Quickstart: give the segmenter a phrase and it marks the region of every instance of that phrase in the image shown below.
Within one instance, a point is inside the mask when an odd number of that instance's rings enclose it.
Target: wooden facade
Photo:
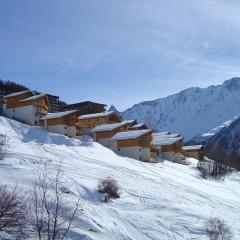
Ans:
[[[82,102],[71,104],[65,105],[61,107],[61,111],[77,110],[79,114],[80,115],[91,114],[105,112],[106,110],[106,106],[105,104],[97,103],[89,101],[84,101],[86,102]]]
[[[195,148],[189,149],[185,149],[184,146],[182,151],[184,156],[191,158],[194,158],[201,161],[202,160],[204,160],[204,149],[202,145],[200,148],[193,149]]]
[[[126,131],[128,130],[128,127],[126,123],[125,125],[123,125],[119,127],[108,131],[104,131],[96,132],[95,134],[95,138],[98,142],[99,139],[105,139],[112,138],[116,133]]]
[[[117,140],[117,145],[119,148],[130,147],[138,146],[144,148],[150,148],[152,139],[151,133],[151,132],[144,135],[134,139]]]
[[[13,108],[15,108],[30,105],[23,102],[20,102],[20,101],[29,97],[35,96],[34,95],[34,93],[30,91],[24,91],[24,92],[17,94],[19,95],[14,96],[8,95],[10,96],[5,96],[4,99],[4,104],[6,104],[6,109]]]
[[[122,121],[122,118],[115,113],[113,112],[112,114],[104,116],[94,117],[89,116],[89,118],[83,119],[78,119],[77,126],[80,127],[94,127],[102,124],[106,124],[117,123]]]
[[[45,120],[47,122],[47,126],[64,125],[68,126],[72,126],[75,127],[78,119],[78,114],[79,113],[75,112],[64,116],[48,119]],[[41,123],[43,126],[43,122]],[[43,121],[44,121],[44,120],[40,120]]]

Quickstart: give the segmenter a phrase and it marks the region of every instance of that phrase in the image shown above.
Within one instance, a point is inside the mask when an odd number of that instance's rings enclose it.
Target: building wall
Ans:
[[[125,147],[120,147],[120,149],[115,141],[113,144],[113,150],[118,154],[122,156],[129,157],[137,160],[144,161],[151,161],[151,152],[150,148],[144,148],[139,146]]]
[[[95,138],[93,139],[102,145],[106,147],[111,149],[113,146],[112,147],[112,142],[111,138],[104,138],[96,140]]]
[[[183,152],[185,156],[190,158],[194,158],[198,160],[202,160],[204,155],[204,154],[197,150],[195,151],[185,151]]]
[[[44,120],[44,129],[45,129],[50,132],[64,135],[69,137],[76,138],[76,127],[72,126],[68,126],[63,124],[55,125],[53,125],[47,126],[47,122],[48,121]]]
[[[10,118],[11,118],[26,122],[27,123],[33,125],[35,125],[35,121],[39,121],[40,117],[41,116],[36,116],[37,110],[37,108],[36,107],[32,105],[15,108],[6,108],[6,103],[5,105],[4,103],[3,108],[4,115]]]
[[[181,153],[172,151],[168,152],[161,152],[161,158],[167,160],[174,162],[179,162],[183,161],[181,159]]]

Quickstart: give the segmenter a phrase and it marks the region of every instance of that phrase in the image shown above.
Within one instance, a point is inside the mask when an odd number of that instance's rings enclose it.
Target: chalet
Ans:
[[[54,95],[47,94],[47,95],[49,102],[50,107],[49,108],[49,112],[52,113],[61,111],[61,104],[59,100],[59,97]]]
[[[147,124],[141,123],[137,124],[136,124],[130,127],[129,130],[145,130],[149,128],[145,125]]]
[[[54,133],[62,134],[66,136],[75,138],[76,136],[76,125],[78,118],[78,112],[73,110],[74,111],[69,111],[53,113],[47,113],[49,114],[41,118],[41,126],[48,131]]]
[[[97,126],[90,131],[93,133],[94,140],[98,142],[104,146],[110,148],[112,148],[112,141],[111,139],[116,133],[126,131],[128,130],[128,122],[126,121],[124,121],[120,123],[106,124]]]
[[[64,105],[62,107],[62,111],[77,110],[80,116],[82,115],[98,113],[101,113],[106,111],[106,106],[105,104],[97,103],[89,101],[84,101],[86,102],[81,102],[72,104]]]
[[[183,153],[183,155],[187,157],[194,158],[201,161],[202,160],[204,160],[204,150],[202,145],[196,145],[192,146],[184,146],[182,147]]]
[[[100,113],[83,115],[78,118],[77,127],[77,135],[80,136],[88,134],[90,134],[91,130],[95,127],[99,125],[107,124],[118,123],[122,121],[122,119],[119,115],[112,111],[108,112],[104,112]]]
[[[112,145],[115,152],[123,156],[133,158],[137,160],[144,161],[150,161],[151,159],[151,151],[152,131],[153,130],[150,129],[146,130],[140,130],[121,132],[115,134],[112,138],[113,143]]]
[[[154,133],[151,147],[152,157],[158,158],[159,157],[174,162],[181,162],[184,158],[182,154],[183,138],[180,134],[162,134]]]
[[[46,94],[35,95],[32,91],[28,90],[27,91],[19,92],[4,96],[4,100],[3,111],[4,115],[11,118],[33,125],[38,125],[40,120],[43,116],[47,115],[49,107],[49,104],[48,99]]]

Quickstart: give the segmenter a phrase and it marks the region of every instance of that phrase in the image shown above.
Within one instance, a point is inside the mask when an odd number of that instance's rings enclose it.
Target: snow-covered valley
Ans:
[[[54,163],[62,159],[65,177],[71,184],[72,199],[74,200],[79,189],[81,194],[81,206],[83,212],[74,224],[70,238],[75,240],[88,239],[101,240],[106,239],[113,240],[124,240],[128,239],[137,240],[141,239],[145,240],[160,240],[175,239],[179,240],[192,239],[207,239],[204,230],[204,223],[208,218],[217,216],[225,220],[232,228],[236,240],[240,238],[240,194],[239,190],[240,174],[234,173],[226,177],[225,181],[209,181],[202,178],[196,167],[197,162],[193,159],[188,159],[189,165],[182,165],[164,161],[155,164],[142,162],[119,156],[110,150],[90,140],[82,141],[55,134],[48,133],[41,129],[24,125],[15,121],[0,117],[0,133],[8,136],[9,148],[5,159],[0,162],[0,183],[16,184],[27,193],[31,187],[36,175],[36,168],[46,161]],[[98,180],[107,176],[110,176],[117,180],[121,188],[121,198],[107,203],[100,202],[101,195],[96,190]]]

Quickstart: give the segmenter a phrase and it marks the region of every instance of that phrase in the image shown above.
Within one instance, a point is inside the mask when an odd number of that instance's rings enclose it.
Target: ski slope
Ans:
[[[175,239],[179,240],[194,239],[206,239],[203,226],[205,221],[211,216],[223,218],[232,228],[236,239],[240,239],[240,193],[239,189],[240,183],[240,174],[235,173],[229,176],[223,181],[210,181],[202,179],[196,168],[196,160],[188,159],[190,165],[186,166],[165,161],[155,164],[145,163],[128,158],[120,157],[110,150],[90,140],[82,141],[55,134],[48,133],[38,128],[24,125],[15,121],[0,117],[0,134],[6,134],[9,138],[9,149],[6,159],[0,162],[0,183],[18,184],[27,193],[36,174],[36,168],[45,161],[53,163],[62,160],[66,178],[72,183],[70,188],[73,202],[79,189],[81,194],[81,207],[84,213],[79,216],[70,235],[70,239],[79,240],[84,239],[105,240],[141,240],[160,240]],[[97,193],[96,188],[99,179],[107,176],[111,176],[116,179],[121,187],[121,198],[107,203],[100,202],[101,194]]]

